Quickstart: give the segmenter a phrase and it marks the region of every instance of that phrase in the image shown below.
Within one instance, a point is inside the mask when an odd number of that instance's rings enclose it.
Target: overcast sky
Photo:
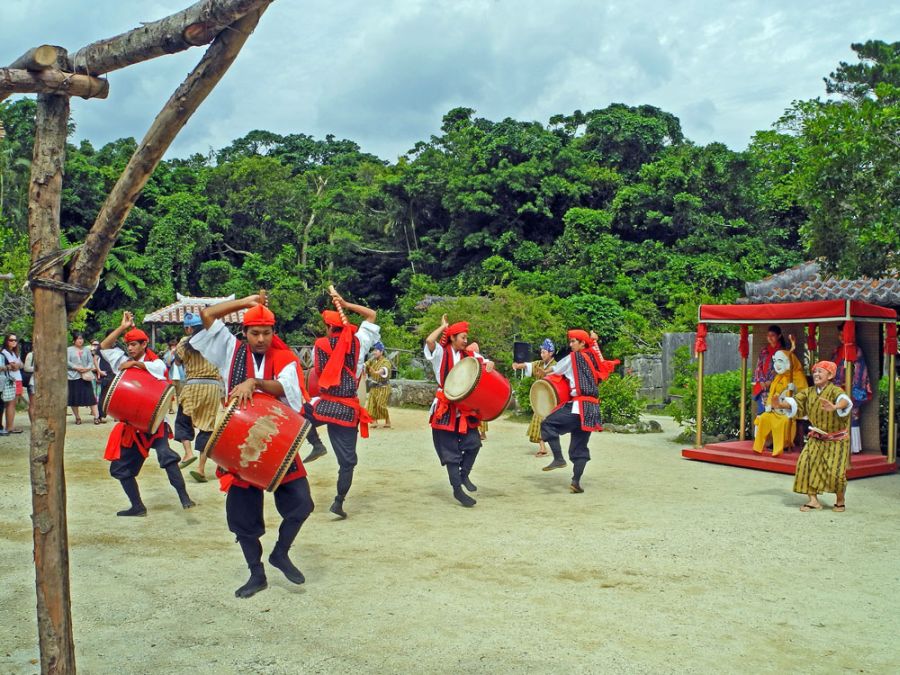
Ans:
[[[719,141],[743,150],[754,131],[770,127],[792,101],[824,95],[823,79],[841,60],[854,62],[851,42],[900,39],[900,3],[870,0],[601,1],[597,0],[276,0],[222,82],[211,94],[173,144],[169,157],[218,149],[254,129],[345,138],[390,161],[439,130],[442,115],[455,106],[473,107],[479,116],[498,121],[506,117],[546,123],[552,114],[602,108],[614,102],[655,105],[680,117],[686,135],[698,144]],[[0,62],[7,63],[38,43],[59,44],[73,52],[88,43],[163,17],[192,4],[187,0],[0,0]],[[72,100],[78,139],[87,138],[97,145],[125,136],[141,137],[167,98],[201,57],[202,47],[110,73],[110,97],[104,101]]]

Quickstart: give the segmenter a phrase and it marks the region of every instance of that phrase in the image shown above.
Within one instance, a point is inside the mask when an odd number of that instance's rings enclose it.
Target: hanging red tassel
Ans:
[[[742,359],[747,359],[749,355],[749,344],[748,327],[745,323],[740,326],[740,339],[738,349],[740,355]]]
[[[896,355],[898,351],[897,325],[893,322],[888,322],[885,327],[884,354],[889,356],[892,355]]]
[[[697,328],[695,343],[694,348],[695,356],[707,350],[707,344],[706,340],[707,332],[707,325],[700,323]]]
[[[807,350],[814,353],[817,349],[817,341],[816,337],[817,323],[808,323],[807,326],[807,343],[806,341]]]
[[[843,345],[843,359],[854,363],[857,357],[855,339],[855,321],[849,320],[844,322],[842,335]]]

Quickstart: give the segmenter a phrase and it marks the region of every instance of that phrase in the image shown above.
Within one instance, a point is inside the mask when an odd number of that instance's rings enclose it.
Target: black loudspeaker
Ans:
[[[515,363],[523,363],[531,361],[532,349],[530,343],[516,341],[513,345],[513,355]]]

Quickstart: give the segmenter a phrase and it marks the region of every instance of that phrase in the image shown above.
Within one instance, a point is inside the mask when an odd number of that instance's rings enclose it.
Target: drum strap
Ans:
[[[118,422],[111,431],[104,454],[104,459],[111,461],[120,460],[122,448],[136,446],[144,458],[148,457],[150,447],[154,441],[165,436],[169,430],[168,424],[162,424],[153,435],[147,435],[131,425],[123,422]]]

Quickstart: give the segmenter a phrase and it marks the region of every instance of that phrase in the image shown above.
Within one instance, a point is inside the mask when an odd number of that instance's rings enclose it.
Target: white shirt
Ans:
[[[238,339],[230,332],[221,320],[217,319],[208,330],[201,330],[190,337],[190,344],[218,369],[226,387],[226,395],[230,394],[229,382],[230,378],[230,370],[234,355],[239,343]],[[281,383],[285,394],[279,399],[298,412],[302,409],[303,401],[298,375],[298,370],[291,362],[276,374],[276,380]],[[254,355],[252,360],[254,367],[253,378],[262,379],[265,371],[265,356],[258,364]]]
[[[570,353],[557,362],[549,371],[550,373],[564,376],[570,384],[570,395],[574,398],[577,394],[576,385],[572,360],[572,354]],[[571,410],[572,414],[580,414],[580,401],[573,401]]]
[[[101,354],[107,361],[115,373],[119,372],[121,364],[131,359],[120,347],[114,347],[111,349],[101,349]],[[143,362],[147,371],[155,378],[159,380],[166,380],[166,366],[163,360],[159,359],[148,361],[142,356],[138,361]]]
[[[360,378],[365,368],[366,355],[368,354],[374,344],[380,340],[380,327],[376,324],[363,320],[355,334],[359,341],[359,353],[356,371],[356,378]]]

